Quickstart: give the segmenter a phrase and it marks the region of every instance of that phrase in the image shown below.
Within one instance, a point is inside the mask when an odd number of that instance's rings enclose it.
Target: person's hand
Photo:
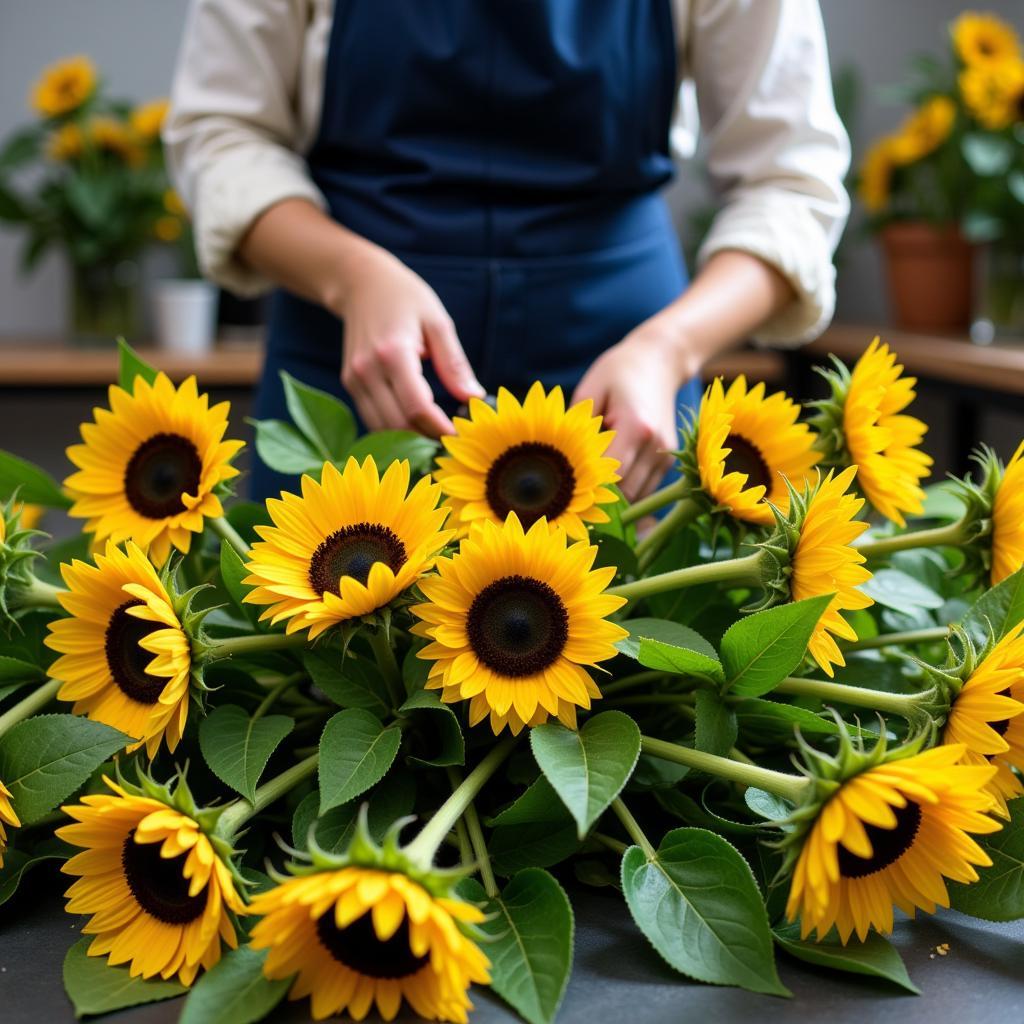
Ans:
[[[605,426],[617,432],[607,453],[620,461],[621,488],[631,502],[652,492],[672,465],[673,456],[668,453],[679,448],[677,393],[679,386],[698,369],[688,358],[680,338],[653,318],[639,326],[622,341],[601,355],[588,370],[574,393],[574,402],[589,398],[594,401],[594,411],[604,416]]]
[[[344,296],[335,309],[345,322],[341,381],[352,397],[364,422],[370,430],[411,429],[435,437],[454,431],[451,420],[439,406],[423,373],[422,360],[429,358],[445,389],[460,402],[485,395],[461,346],[453,322],[436,294],[419,276],[390,254],[377,249],[368,253],[347,279]]]

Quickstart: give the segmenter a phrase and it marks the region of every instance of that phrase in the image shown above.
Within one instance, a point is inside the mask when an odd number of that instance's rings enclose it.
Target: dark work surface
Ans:
[[[576,890],[571,893],[577,921],[574,971],[558,1020],[560,1024],[618,1022],[664,1024],[771,1021],[775,1024],[828,1020],[830,1024],[913,1023],[1006,1024],[1024,1019],[1024,923],[992,925],[951,913],[898,924],[894,939],[922,996],[909,995],[882,981],[817,971],[779,953],[780,975],[795,998],[786,1000],[688,982],[664,965],[636,929],[617,893]],[[61,985],[61,964],[84,919],[66,915],[54,895],[63,879],[40,869],[13,901],[0,910],[0,1023],[7,1024],[69,1024],[75,1020]],[[181,999],[121,1011],[106,1018],[117,1024],[174,1024],[180,1012]],[[488,992],[475,992],[472,1024],[511,1024],[518,1019]],[[283,1003],[268,1020],[278,1024],[308,1021],[308,999],[294,1004]],[[935,946],[949,943],[948,956],[934,955]],[[417,1019],[400,1015],[402,1023]]]

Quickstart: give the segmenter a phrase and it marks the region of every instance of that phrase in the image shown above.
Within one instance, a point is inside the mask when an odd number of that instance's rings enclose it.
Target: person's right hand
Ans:
[[[454,324],[433,289],[399,260],[383,250],[373,249],[350,271],[343,299],[336,310],[345,322],[341,381],[353,399],[364,422],[370,430],[410,429],[435,437],[454,431],[451,421],[437,403],[423,372],[422,361],[429,358],[445,389],[461,403],[485,395],[459,341]]]

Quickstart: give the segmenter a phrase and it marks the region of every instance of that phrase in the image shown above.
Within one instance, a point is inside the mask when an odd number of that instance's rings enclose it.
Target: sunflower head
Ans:
[[[967,66],[990,66],[1020,58],[1021,54],[1019,40],[1013,27],[993,14],[965,11],[952,23],[950,30],[954,48],[960,60]]]
[[[148,551],[157,565],[165,563],[172,546],[187,554],[194,534],[203,531],[205,518],[223,515],[219,492],[239,472],[230,463],[244,443],[223,440],[228,423],[229,402],[210,407],[208,396],[199,394],[194,376],[177,388],[160,372],[152,383],[136,375],[130,392],[116,385],[109,389],[110,409],[95,409],[95,421],[81,425],[82,443],[67,448],[68,457],[78,469],[64,481],[74,501],[69,515],[86,519],[85,530],[93,534],[96,543],[131,540]]]
[[[486,519],[474,526],[453,557],[439,560],[436,575],[423,580],[420,587],[426,601],[411,608],[421,621],[412,630],[431,641],[417,655],[432,662],[426,688],[439,689],[446,704],[469,699],[469,722],[473,726],[487,717],[496,736],[507,725],[514,734],[556,715],[569,728],[575,728],[577,707],[588,709],[600,692],[587,669],[615,656],[615,643],[628,632],[605,618],[623,605],[625,599],[603,593],[614,575],[614,567],[592,569],[598,549],[582,541],[570,543],[565,530],[540,519],[525,532],[514,512],[500,526]]]
[[[883,934],[892,931],[894,906],[912,916],[918,908],[933,914],[937,905],[949,906],[945,878],[965,883],[977,880],[976,868],[992,862],[970,835],[997,832],[1001,826],[989,815],[994,803],[987,788],[996,770],[991,765],[964,765],[962,745],[943,745],[920,753],[922,736],[896,749],[889,749],[883,736],[871,750],[852,740],[840,721],[840,747],[833,757],[802,744],[809,783],[806,798],[789,819],[790,828],[782,843],[792,878],[786,914],[792,920],[799,918],[803,938],[813,931],[820,940],[835,926],[844,944],[854,932],[862,941],[872,927]]]
[[[74,122],[68,122],[59,126],[49,137],[46,144],[45,151],[48,158],[56,162],[71,162],[81,157],[85,148],[85,137],[80,126]]]
[[[158,571],[139,547],[130,542],[123,549],[109,541],[104,554],[96,555],[94,565],[77,560],[60,567],[68,590],[58,597],[69,616],[52,621],[46,645],[60,654],[49,673],[63,683],[57,698],[74,702],[74,712],[115,727],[138,741],[127,749],[131,751],[144,744],[149,756],[153,758],[163,741],[173,753],[184,731],[193,684],[201,682],[193,671],[191,639],[198,635],[203,613],[190,610],[196,590],[178,595],[170,568]]]
[[[89,143],[96,152],[108,154],[129,165],[137,165],[144,159],[139,140],[128,123],[118,118],[108,115],[96,115],[89,119],[86,128],[86,135]]]
[[[33,506],[26,507],[15,498],[10,498],[6,503],[0,503],[0,633],[8,633],[14,625],[15,620],[14,611],[17,606],[17,591],[31,582],[31,562],[41,554],[32,547],[32,538],[44,535],[30,526],[33,516]]]
[[[11,793],[0,780],[0,868],[2,868],[4,855],[7,845],[6,826],[18,827],[21,823],[11,803]]]
[[[603,455],[615,434],[601,430],[602,418],[594,415],[590,399],[566,409],[560,387],[546,394],[539,381],[531,387],[522,405],[509,391],[500,388],[495,408],[480,399],[470,399],[468,419],[455,418],[456,433],[441,439],[448,453],[438,459],[436,478],[453,509],[453,522],[464,534],[472,522],[485,519],[500,525],[512,511],[527,529],[541,518],[564,529],[571,537],[583,540],[587,535],[587,524],[608,522],[608,514],[599,507],[619,500],[611,485],[618,481],[618,461]]]
[[[344,1012],[361,1021],[375,1004],[384,1020],[393,1020],[404,999],[421,1018],[465,1023],[472,1006],[467,994],[470,983],[489,983],[489,962],[474,941],[473,927],[485,919],[479,909],[453,895],[452,884],[458,873],[427,869],[406,857],[398,842],[399,821],[378,848],[368,836],[364,806],[351,847],[343,855],[328,855],[311,842],[310,863],[292,866],[290,875],[278,876],[279,885],[254,897],[250,910],[261,918],[252,931],[252,946],[269,950],[263,971],[270,980],[294,977],[289,998],[310,997],[313,1018],[318,1020]]]
[[[137,137],[147,142],[154,142],[158,140],[170,106],[170,101],[166,98],[162,98],[139,105],[131,112],[130,123],[132,130]]]
[[[857,484],[861,492],[878,512],[901,526],[905,524],[904,515],[922,513],[924,494],[919,482],[930,473],[932,459],[918,449],[927,429],[924,423],[906,414],[905,410],[915,397],[915,379],[903,376],[903,368],[886,344],[875,338],[851,371],[837,359],[833,367],[819,370],[828,383],[831,393],[829,398],[811,403],[816,411],[812,421],[818,431],[819,445],[828,466],[858,466]]]
[[[449,509],[438,506],[440,487],[424,477],[409,490],[410,472],[408,461],[392,462],[381,477],[374,461],[369,455],[361,465],[352,457],[341,472],[331,463],[325,463],[320,483],[305,475],[301,482],[301,496],[283,492],[280,499],[270,499],[266,504],[274,525],[255,528],[263,540],[254,544],[245,583],[253,587],[245,601],[268,606],[260,618],[286,622],[287,633],[307,629],[311,640],[332,626],[368,618],[388,608],[431,568],[438,553],[454,534],[443,528]]]
[[[927,99],[907,117],[896,134],[891,137],[893,159],[899,165],[909,165],[931,154],[949,137],[956,118],[956,104],[948,96],[936,95]]]
[[[68,913],[92,915],[81,931],[94,937],[87,953],[106,957],[111,965],[129,962],[132,976],[172,978],[190,986],[200,968],[208,969],[220,960],[223,943],[233,949],[237,944],[236,916],[245,912],[229,847],[211,832],[218,814],[197,809],[183,779],[172,789],[143,778],[139,787],[105,779],[112,793],[84,796],[79,804],[62,808],[75,822],[56,830],[61,839],[84,850],[64,863],[62,871],[78,878],[66,892]]]
[[[1024,120],[1024,60],[1016,59],[993,64],[967,66],[958,76],[958,83],[965,105],[973,117],[984,127],[993,131],[1002,131],[1016,122]]]
[[[98,78],[95,64],[86,56],[75,56],[57,62],[47,67],[32,87],[30,102],[32,109],[41,116],[50,118],[67,115],[82,106],[95,92]]]
[[[857,186],[859,198],[869,214],[880,214],[889,203],[893,173],[897,165],[895,139],[891,136],[886,136],[876,142],[868,151],[861,165]]]
[[[720,379],[715,379],[705,393],[697,415],[686,432],[680,463],[693,495],[701,495],[712,513],[725,514],[743,522],[763,526],[773,523],[772,504],[786,512],[789,501],[788,482],[799,489],[808,480],[821,456],[814,448],[814,435],[807,425],[799,422],[800,406],[780,392],[766,396],[763,382],[749,389],[742,374],[725,390]]]

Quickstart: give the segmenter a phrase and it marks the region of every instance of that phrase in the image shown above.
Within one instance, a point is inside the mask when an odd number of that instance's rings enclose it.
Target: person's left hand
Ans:
[[[630,502],[652,492],[672,465],[673,457],[670,452],[679,448],[677,393],[681,383],[699,370],[688,353],[682,339],[654,318],[642,324],[596,360],[576,388],[572,401],[593,399],[595,414],[603,414],[606,427],[616,431],[616,436],[606,453],[620,461],[621,488]]]

